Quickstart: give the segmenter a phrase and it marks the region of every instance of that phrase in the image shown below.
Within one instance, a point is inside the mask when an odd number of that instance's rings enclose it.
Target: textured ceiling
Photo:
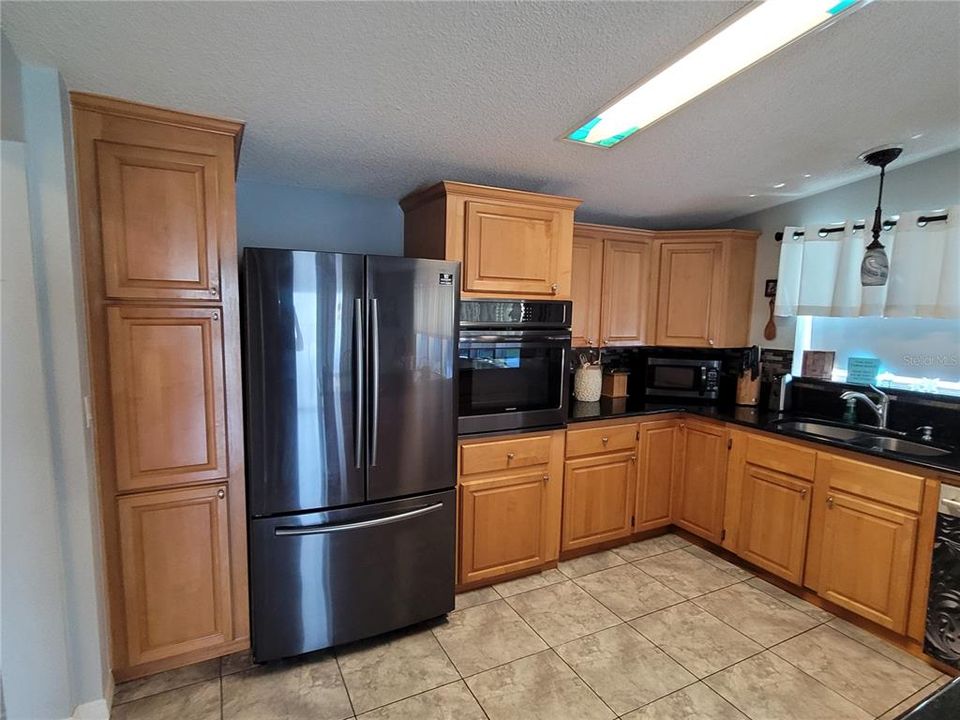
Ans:
[[[247,121],[240,178],[396,198],[437,179],[453,179],[573,195],[586,200],[580,218],[659,227],[716,223],[871,174],[856,159],[861,151],[889,141],[907,145],[901,164],[960,147],[960,3],[875,1],[827,29],[799,41],[611,150],[582,147],[557,139],[612,98],[666,62],[745,3],[741,2],[397,2],[333,3],[18,2],[2,2],[2,26],[23,61],[59,67],[68,87]]]

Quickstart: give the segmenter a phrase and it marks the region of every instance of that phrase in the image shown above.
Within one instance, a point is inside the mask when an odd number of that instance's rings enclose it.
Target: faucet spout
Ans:
[[[890,399],[888,395],[871,384],[870,388],[879,395],[876,404],[872,399],[862,392],[856,391],[846,391],[839,396],[844,400],[852,399],[863,402],[876,415],[877,421],[877,426],[882,429],[886,429],[887,425],[888,412]]]

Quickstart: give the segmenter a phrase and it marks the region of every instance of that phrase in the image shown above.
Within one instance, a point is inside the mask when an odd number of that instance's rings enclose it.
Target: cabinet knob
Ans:
[[[212,295],[217,295],[218,293],[218,289],[215,285],[210,288],[209,293]]]
[[[217,491],[217,496],[220,500],[225,498],[225,492],[222,488]]]
[[[630,459],[632,462],[636,462],[637,458],[636,454],[632,455],[631,455]]]
[[[679,427],[683,431],[686,427],[685,423],[681,423],[680,422]]]
[[[833,496],[828,496],[826,500],[826,503],[828,508],[832,509],[834,505],[834,500]]]
[[[608,437],[601,437],[601,440],[604,445],[605,445],[608,443],[609,439]]]
[[[800,494],[801,498],[806,498],[807,494],[807,489],[801,489]]]
[[[218,320],[219,318],[219,312],[215,311],[214,311],[211,316],[213,320]]]
[[[542,481],[545,483],[549,481],[549,474],[544,473],[542,476]]]
[[[715,342],[714,339],[710,338],[712,339],[708,339],[708,344],[712,346],[716,343]]]
[[[556,283],[552,283],[550,287],[553,294],[556,294],[558,291],[558,286]]]
[[[507,456],[508,461],[514,459],[515,455],[516,454],[512,452],[508,452],[506,456]]]

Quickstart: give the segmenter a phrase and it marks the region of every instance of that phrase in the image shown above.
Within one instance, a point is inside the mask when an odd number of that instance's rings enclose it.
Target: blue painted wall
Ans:
[[[241,180],[237,184],[237,218],[240,247],[267,247],[400,255],[403,251],[403,214],[396,200],[345,194],[300,187],[278,185]]]

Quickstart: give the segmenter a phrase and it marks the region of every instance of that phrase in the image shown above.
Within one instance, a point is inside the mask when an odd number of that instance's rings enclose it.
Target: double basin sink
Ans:
[[[775,421],[772,426],[779,431],[799,435],[804,435],[828,439],[848,444],[857,448],[876,451],[882,451],[910,457],[940,457],[953,454],[954,450],[931,444],[917,442],[900,437],[894,431],[873,430],[859,426],[855,427],[839,425],[815,420],[799,419]]]

